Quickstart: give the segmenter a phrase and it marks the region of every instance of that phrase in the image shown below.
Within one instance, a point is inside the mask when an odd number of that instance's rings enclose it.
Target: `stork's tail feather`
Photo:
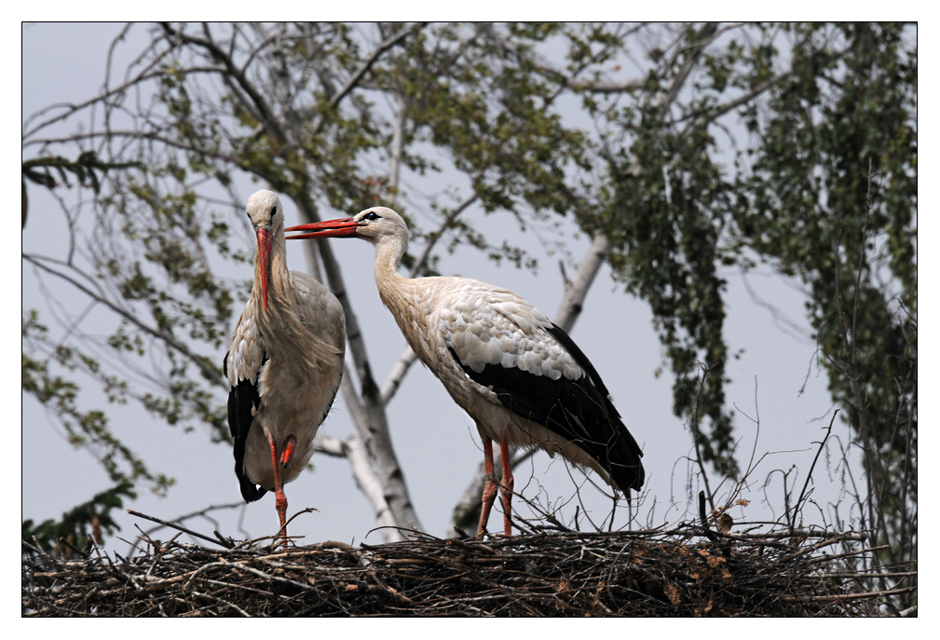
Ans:
[[[608,450],[606,463],[606,467],[613,481],[619,489],[625,493],[632,489],[639,492],[645,481],[645,471],[641,459],[643,453],[633,436],[619,419],[613,419],[617,414],[611,402],[609,406],[612,413],[612,422],[616,423],[614,441]]]
[[[239,481],[241,493],[245,501],[248,503],[258,500],[266,494],[267,490],[251,482],[237,462],[235,470]]]
[[[636,454],[631,452],[624,461],[611,462],[607,465],[608,471],[612,480],[620,491],[627,493],[630,489],[639,492],[645,481],[645,470],[639,458]]]

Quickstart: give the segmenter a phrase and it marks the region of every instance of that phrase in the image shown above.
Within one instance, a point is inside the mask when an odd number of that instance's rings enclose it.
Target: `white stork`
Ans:
[[[618,491],[639,490],[645,479],[641,449],[622,422],[596,369],[568,335],[530,303],[508,290],[470,279],[457,277],[406,278],[397,273],[397,265],[406,250],[409,236],[405,221],[394,211],[384,207],[371,207],[353,217],[292,227],[287,232],[308,232],[288,239],[316,237],[358,237],[369,241],[376,246],[375,278],[381,299],[393,315],[411,348],[441,381],[456,403],[473,417],[483,442],[486,475],[477,537],[483,537],[498,486],[502,489],[505,533],[510,536],[510,505],[513,481],[509,460],[509,445],[541,448],[553,456],[558,453],[576,464],[594,470]],[[492,440],[499,441],[502,454],[502,482],[496,483],[494,468]]]
[[[282,485],[294,480],[306,466],[313,452],[312,441],[330,409],[341,380],[345,348],[345,316],[337,298],[313,277],[287,268],[283,208],[276,194],[263,189],[250,196],[246,212],[256,233],[255,277],[251,295],[238,321],[223,362],[223,371],[231,387],[228,402],[228,420],[234,443],[235,470],[245,502],[257,501],[268,491],[274,491],[282,535],[286,541],[286,499]]]

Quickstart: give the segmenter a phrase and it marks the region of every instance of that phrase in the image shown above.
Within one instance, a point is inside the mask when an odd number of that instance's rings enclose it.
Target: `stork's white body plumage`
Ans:
[[[621,421],[595,368],[570,338],[535,307],[511,291],[471,279],[454,277],[404,278],[395,269],[407,246],[408,230],[400,215],[385,207],[373,207],[351,218],[286,229],[311,232],[292,238],[333,236],[366,238],[376,246],[375,277],[381,299],[390,310],[411,348],[439,379],[455,401],[474,419],[483,440],[487,478],[478,535],[482,536],[497,489],[493,465],[492,440],[500,441],[503,457],[502,487],[506,534],[510,533],[509,511],[513,481],[508,462],[509,445],[537,447],[595,471],[618,490],[640,489],[645,478],[639,446]]]
[[[294,480],[306,466],[313,452],[313,439],[329,411],[342,377],[345,346],[345,318],[340,303],[324,286],[306,274],[287,270],[283,211],[277,196],[269,191],[259,191],[249,199],[247,209],[258,236],[254,283],[251,296],[236,326],[222,367],[231,387],[229,399],[229,424],[235,444],[235,468],[243,497],[248,502],[259,499],[267,491],[274,491],[282,528],[285,524],[286,499],[283,495],[283,485]]]
[[[517,446],[537,446],[552,455],[562,453],[572,461],[595,470],[609,483],[608,472],[578,447],[568,446],[569,440],[531,420],[525,419],[501,403],[499,392],[485,376],[487,368],[515,369],[536,378],[578,380],[585,376],[584,370],[549,332],[552,322],[535,307],[511,291],[468,278],[438,277],[412,280],[404,278],[393,287],[380,287],[380,297],[393,314],[409,344],[421,360],[431,368],[457,404],[470,414],[482,435]]]

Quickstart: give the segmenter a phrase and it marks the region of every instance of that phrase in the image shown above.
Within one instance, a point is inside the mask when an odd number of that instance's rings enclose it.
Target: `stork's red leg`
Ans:
[[[495,469],[493,459],[492,439],[480,433],[483,442],[485,462],[485,483],[482,498],[482,504],[480,520],[477,534],[477,538],[482,538],[486,531],[486,527],[490,513],[495,500],[498,489],[495,477]]]
[[[502,477],[500,485],[503,500],[504,512],[504,523],[506,536],[511,536],[511,500],[514,483],[514,479],[511,468],[508,435],[504,434],[500,440],[502,467]]]
[[[265,433],[271,449],[274,478],[275,488],[275,504],[279,517],[281,526],[280,531],[286,544],[287,541],[286,520],[287,500],[283,490],[283,486],[280,476],[280,468],[276,444],[273,435],[265,428]]]

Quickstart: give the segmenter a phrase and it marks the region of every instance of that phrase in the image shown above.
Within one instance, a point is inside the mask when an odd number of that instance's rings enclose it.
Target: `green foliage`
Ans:
[[[717,274],[722,251],[719,245],[727,196],[716,167],[708,160],[710,141],[701,136],[678,141],[647,121],[638,128],[648,134],[637,138],[629,153],[621,155],[615,179],[615,199],[602,225],[614,245],[609,259],[617,277],[624,281],[629,292],[648,301],[675,380],[673,410],[677,416],[686,416],[698,428],[694,434],[706,462],[712,462],[723,475],[735,476],[738,468],[732,455],[731,416],[724,400],[725,366],[728,352],[722,332],[725,315],[722,294],[726,282]],[[629,168],[634,162],[644,170],[632,173]],[[710,434],[700,430],[707,417]]]
[[[485,211],[507,210],[516,212],[523,203],[538,216],[551,211],[565,215],[581,207],[566,181],[569,166],[588,167],[585,133],[564,126],[554,104],[558,87],[539,76],[535,45],[558,28],[554,25],[534,25],[508,26],[509,34],[502,36],[494,30],[483,30],[479,37],[468,38],[464,24],[437,27],[411,41],[407,47],[409,56],[390,69],[388,80],[405,97],[415,135],[449,151],[456,168],[472,178],[472,185]]]
[[[103,534],[111,535],[120,528],[110,515],[113,510],[123,508],[123,498],[137,498],[130,480],[122,480],[113,487],[97,494],[90,500],[77,506],[65,513],[58,519],[49,519],[37,524],[30,519],[24,520],[22,524],[22,540],[34,547],[38,544],[39,549],[48,552],[53,549],[55,557],[71,556],[71,546],[82,551],[91,540],[101,545]],[[24,553],[34,553],[33,549],[24,546]]]
[[[667,50],[649,50],[651,70],[635,101],[616,111],[594,102],[597,113],[618,113],[613,125],[621,131],[609,156],[614,196],[600,217],[580,219],[583,227],[603,231],[613,241],[610,263],[629,291],[648,301],[675,379],[674,410],[694,427],[705,417],[710,428],[708,434],[697,433],[703,456],[724,473],[733,474],[731,417],[723,403],[727,346],[724,338],[721,266],[753,267],[754,256],[808,285],[807,308],[835,399],[849,407],[845,415],[878,463],[869,465],[881,493],[909,465],[916,434],[916,57],[904,25],[813,25],[761,26],[757,37],[744,42],[733,38],[701,55],[702,73],[692,77],[695,89],[688,99],[664,106],[663,100],[696,48],[688,45],[684,57]],[[751,137],[747,146],[735,149],[733,173],[728,171],[710,131],[713,117],[727,112],[726,103],[734,104]],[[793,44],[791,69],[777,77],[783,33]],[[737,100],[735,92],[761,89],[769,91],[767,101]],[[582,44],[571,48],[581,60]],[[700,39],[699,34],[689,33],[689,43]]]
[[[657,50],[648,54],[654,70],[632,108],[622,110],[613,124],[626,134],[623,145],[608,156],[613,189],[601,215],[579,220],[584,228],[605,234],[611,241],[610,263],[616,277],[625,284],[627,291],[650,303],[656,329],[665,349],[665,357],[675,378],[673,412],[687,420],[704,462],[711,462],[721,475],[736,476],[738,468],[733,455],[732,418],[724,396],[728,350],[723,334],[725,313],[722,295],[726,283],[718,274],[719,267],[731,260],[722,245],[732,193],[721,166],[715,160],[719,148],[704,127],[687,131],[677,130],[669,105],[663,102],[664,87],[679,82],[675,68],[665,65],[665,53]],[[717,103],[720,93],[732,84],[735,56],[731,48],[724,54],[704,57],[708,81],[693,94],[693,102],[680,107],[689,114],[705,113]],[[686,62],[694,61],[700,50],[689,46]],[[700,39],[698,34],[690,31],[687,36],[691,43]]]
[[[25,227],[28,211],[27,183],[31,182],[51,190],[63,186],[67,188],[72,186],[67,177],[69,173],[74,174],[79,186],[91,188],[96,194],[101,190],[101,179],[98,174],[110,171],[124,170],[138,165],[133,162],[104,162],[99,159],[95,151],[83,151],[74,161],[61,156],[42,156],[24,161],[22,165],[22,226]],[[54,174],[58,174],[58,181]]]
[[[98,361],[75,347],[56,344],[50,339],[47,328],[39,322],[36,310],[30,310],[23,321],[22,387],[24,392],[30,394],[58,419],[65,431],[68,442],[74,446],[87,449],[92,452],[115,483],[148,481],[155,492],[163,494],[172,483],[172,479],[150,472],[143,460],[121,442],[120,438],[115,435],[107,415],[102,409],[83,410],[78,403],[79,386],[75,381],[55,373],[55,368],[62,368],[71,373],[80,373],[98,378],[111,398],[120,397],[126,392],[125,382],[116,377],[104,374]]]
[[[837,33],[845,46],[840,56],[812,45],[822,26],[794,27],[805,43],[794,50],[794,76],[773,92],[765,118],[750,120],[762,143],[754,150],[753,174],[741,181],[742,200],[734,215],[743,240],[782,271],[802,279],[811,294],[806,306],[833,397],[847,408],[842,414],[855,431],[864,455],[870,491],[885,502],[884,521],[868,512],[872,526],[907,532],[915,525],[908,501],[916,498],[917,350],[917,308],[916,213],[917,207],[916,54],[901,24],[846,24]]]

